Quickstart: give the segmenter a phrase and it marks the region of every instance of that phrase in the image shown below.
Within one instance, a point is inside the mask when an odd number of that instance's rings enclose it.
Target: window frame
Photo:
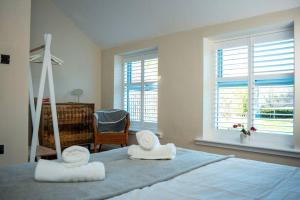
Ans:
[[[144,99],[145,85],[144,78],[145,72],[144,68],[145,68],[144,64],[145,60],[156,59],[157,59],[157,65],[158,77],[159,77],[159,62],[157,50],[152,50],[150,51],[145,51],[127,55],[123,56],[122,55],[121,68],[121,79],[122,85],[121,83],[122,88],[121,93],[122,91],[121,98],[121,108],[125,110],[128,110],[128,108],[125,108],[124,101],[125,95],[124,97],[126,85],[128,86],[128,80],[127,78],[127,83],[125,85],[124,79],[125,67],[125,63],[130,62],[141,61],[141,82],[139,83],[134,83],[129,85],[137,85],[141,87],[141,120],[139,121],[133,121],[131,117],[131,123],[130,130],[133,131],[137,131],[141,130],[146,129],[150,130],[156,133],[158,128],[158,108],[157,110],[156,123],[154,122],[145,122],[144,119]],[[157,83],[157,107],[158,105],[158,98],[159,78],[157,82],[151,82],[153,83]],[[128,96],[127,98],[127,107],[128,105]],[[127,88],[127,94],[129,90]]]
[[[253,106],[254,104],[253,93],[255,89],[255,80],[270,79],[275,79],[274,76],[277,78],[284,78],[291,77],[295,80],[295,72],[296,66],[295,61],[296,59],[294,51],[294,72],[292,73],[271,75],[254,75],[254,45],[261,42],[260,40],[265,36],[273,34],[276,36],[272,37],[261,41],[265,42],[274,41],[280,39],[289,39],[293,38],[295,40],[294,33],[294,28],[287,28],[278,30],[265,32],[261,32],[257,34],[250,34],[239,37],[234,38],[230,38],[223,40],[214,41],[211,45],[211,56],[213,67],[213,71],[211,72],[213,84],[212,83],[214,92],[212,92],[214,101],[212,105],[212,123],[214,132],[219,135],[225,133],[237,133],[240,131],[236,129],[229,129],[229,130],[217,128],[217,122],[218,118],[216,117],[217,113],[217,96],[218,82],[221,81],[227,82],[232,81],[247,81],[248,93],[248,105],[247,122],[248,126],[252,126],[255,118],[253,114]],[[216,65],[217,56],[215,52],[219,49],[235,47],[239,45],[247,45],[248,49],[248,76],[232,77],[218,77],[218,69]],[[294,111],[293,118],[293,130],[292,135],[284,134],[279,134],[277,135],[290,136],[295,136],[295,122],[296,124],[295,115]],[[293,106],[295,110],[295,100],[296,96],[295,89],[295,81],[294,82],[294,94],[293,92],[294,104]],[[258,129],[258,133],[262,135],[266,134],[271,135],[275,135],[271,133],[259,132]],[[282,33],[287,36],[279,35]],[[280,33],[277,36],[276,33]]]

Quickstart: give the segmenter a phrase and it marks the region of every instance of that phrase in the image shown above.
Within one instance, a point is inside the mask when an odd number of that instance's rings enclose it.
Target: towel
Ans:
[[[72,146],[65,149],[62,154],[62,158],[66,167],[76,167],[80,166],[85,165],[88,163],[90,157],[90,153],[87,148],[81,147],[82,146],[78,146],[74,145],[76,146]]]
[[[176,155],[176,148],[174,144],[170,143],[165,145],[160,145],[155,148],[154,149],[149,151],[145,150],[139,145],[131,145],[128,149],[128,154],[130,159],[174,159]]]
[[[143,149],[147,150],[151,150],[155,148],[160,144],[159,141],[158,137],[151,131],[147,130],[143,130],[136,133],[137,142]]]
[[[64,163],[54,160],[46,160],[40,159],[37,164],[37,165],[35,169],[35,180],[39,181],[50,182],[72,182],[89,181],[93,181],[104,180],[105,176],[105,168],[102,162],[92,162],[82,166],[70,168],[65,166]]]

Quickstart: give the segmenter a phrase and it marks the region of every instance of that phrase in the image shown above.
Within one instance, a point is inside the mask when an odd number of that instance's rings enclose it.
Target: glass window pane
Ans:
[[[257,128],[259,132],[274,133],[293,135],[293,121],[294,99],[294,89],[293,85],[273,85],[259,85],[255,87],[254,98],[254,120],[253,125]]]
[[[129,92],[128,99],[128,111],[130,114],[130,119],[133,121],[141,121],[141,88],[136,87],[135,89],[129,89],[128,94]]]
[[[248,103],[248,87],[246,86],[233,86],[231,87],[219,87],[217,90],[217,102],[216,106],[217,110],[216,115],[216,127],[219,129],[232,129],[233,125],[238,123],[242,124],[246,127],[247,127],[247,123]]]
[[[157,119],[158,99],[158,94],[157,83],[153,83],[155,84],[145,84],[144,97],[144,121],[147,122],[157,123]]]

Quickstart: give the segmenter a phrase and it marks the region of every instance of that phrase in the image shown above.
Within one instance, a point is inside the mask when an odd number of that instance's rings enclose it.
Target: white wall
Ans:
[[[11,54],[11,61],[10,65],[6,65],[0,64],[0,144],[5,144],[5,154],[0,156],[0,165],[6,164],[19,163],[27,161],[28,145],[28,90],[27,88],[29,48],[30,30],[30,14],[31,0],[1,0],[0,7],[0,54]]]
[[[81,102],[94,103],[98,109],[101,104],[100,92],[101,94],[101,86],[100,82],[101,76],[101,49],[92,41],[58,8],[55,5],[51,0],[32,0],[31,23],[31,39],[30,44],[31,48],[41,45],[43,42],[43,34],[47,32],[52,34],[52,43],[51,48],[53,55],[54,55],[64,60],[64,65],[61,67],[54,67],[53,71],[55,90],[57,102],[68,102],[77,100],[69,93],[74,89],[81,88],[84,92],[80,99]],[[37,97],[41,64],[32,64],[32,68],[34,89],[35,96]],[[45,96],[49,96],[48,89],[46,86]]]
[[[122,46],[103,50],[102,53],[102,107],[112,107],[114,96],[114,56],[118,54],[135,50],[149,48],[154,46],[158,46],[159,64],[159,73],[161,77],[159,91],[158,128],[163,134],[162,142],[173,142],[177,145],[189,148],[224,154],[235,154],[240,157],[300,166],[300,159],[296,159],[277,156],[217,148],[195,145],[194,139],[203,135],[202,126],[206,121],[203,117],[203,38],[226,33],[256,28],[262,26],[270,25],[295,20],[295,34],[296,48],[299,48],[300,44],[298,40],[299,34],[300,8],[289,10],[270,14],[218,25],[210,26],[189,31],[181,32],[169,35],[127,44]],[[300,134],[299,129],[296,129],[296,135]],[[296,66],[296,74],[299,68]],[[296,58],[296,65],[299,63]]]

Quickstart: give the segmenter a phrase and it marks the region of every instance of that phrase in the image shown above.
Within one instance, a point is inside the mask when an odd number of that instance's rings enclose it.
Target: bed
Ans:
[[[300,199],[300,168],[235,158],[232,156],[225,156],[196,151],[180,148],[177,149],[177,157],[173,160],[129,160],[127,154],[127,148],[122,148],[101,153],[93,154],[91,160],[99,160],[103,162],[106,168],[106,178],[104,181],[73,183],[44,183],[34,181],[33,177],[35,164],[25,163],[27,164],[13,165],[0,168],[0,199],[112,199],[116,200],[123,199],[217,199],[268,199],[272,200],[277,199]]]

